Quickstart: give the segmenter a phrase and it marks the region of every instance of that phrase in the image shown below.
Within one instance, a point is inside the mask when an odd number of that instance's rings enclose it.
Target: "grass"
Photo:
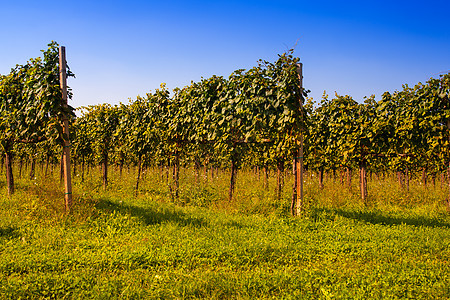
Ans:
[[[64,216],[61,189],[57,178],[18,180],[17,193],[10,198],[5,196],[4,181],[0,197],[0,299],[270,299],[450,299],[450,218],[440,200],[445,191],[435,188],[421,189],[417,184],[411,194],[396,188],[393,179],[370,184],[371,199],[367,206],[360,203],[356,192],[342,188],[339,182],[328,181],[321,192],[310,177],[306,187],[306,211],[301,218],[293,218],[288,215],[290,192],[286,187],[281,201],[274,198],[274,178],[270,178],[270,189],[266,190],[252,172],[240,172],[235,199],[230,204],[227,199],[227,174],[219,174],[218,178],[201,178],[198,182],[191,170],[183,170],[180,200],[174,204],[168,196],[166,182],[157,171],[149,169],[145,172],[139,196],[134,198],[134,173],[112,174],[109,190],[103,191],[96,170],[91,172],[83,183],[74,177],[75,205],[72,216]]]

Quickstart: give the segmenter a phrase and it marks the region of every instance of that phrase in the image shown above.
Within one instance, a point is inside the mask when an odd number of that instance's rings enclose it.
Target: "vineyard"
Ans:
[[[449,258],[450,161],[450,73],[393,93],[385,92],[377,102],[372,95],[361,103],[346,95],[324,96],[320,102],[312,101],[302,83],[302,64],[292,51],[279,55],[275,62],[260,61],[252,69],[235,71],[228,77],[214,76],[169,92],[164,84],[155,91],[118,105],[100,104],[75,109],[65,103],[65,77],[75,77],[69,69],[62,71],[58,45],[52,42],[41,58],[31,59],[24,65],[18,65],[7,75],[0,75],[0,148],[2,164],[0,186],[0,250],[1,294],[6,298],[191,298],[397,298],[450,298]],[[72,166],[73,191],[67,188],[67,165]],[[69,87],[66,98],[73,98]]]
[[[325,94],[319,104],[307,98],[308,91],[302,88],[299,60],[290,53],[280,55],[276,62],[260,61],[257,66],[249,70],[237,70],[227,78],[215,76],[173,91],[172,96],[163,83],[155,92],[120,105],[101,104],[80,108],[80,116],[76,117],[73,108],[61,106],[57,45],[53,42],[44,54],[44,59],[31,59],[26,66],[18,66],[8,75],[1,77],[1,141],[9,194],[14,192],[12,161],[13,156],[21,171],[23,163],[46,165],[59,163],[64,138],[61,121],[62,114],[71,115],[70,133],[72,158],[75,170],[81,167],[82,178],[86,169],[100,164],[104,189],[108,188],[108,168],[111,164],[120,168],[133,166],[137,168],[135,194],[139,194],[140,176],[142,169],[157,166],[167,174],[167,192],[174,202],[179,198],[179,168],[194,167],[198,178],[202,169],[205,174],[227,169],[230,173],[228,200],[232,200],[239,169],[253,169],[267,177],[270,170],[277,173],[277,197],[280,201],[285,177],[292,173],[292,161],[301,160],[303,167],[294,163],[294,172],[315,172],[322,188],[325,172],[340,178],[344,186],[350,187],[354,171],[358,174],[361,200],[365,205],[368,200],[367,176],[381,178],[394,173],[401,187],[409,191],[411,178],[420,177],[423,185],[439,180],[450,188],[450,130],[450,73],[411,88],[405,85],[402,90],[391,94],[386,92],[379,101],[375,101],[373,95],[360,104],[349,96],[336,95],[332,100]],[[292,214],[295,205],[302,206],[295,192],[301,188],[296,180],[292,197]],[[450,209],[450,197],[446,196],[446,206]]]

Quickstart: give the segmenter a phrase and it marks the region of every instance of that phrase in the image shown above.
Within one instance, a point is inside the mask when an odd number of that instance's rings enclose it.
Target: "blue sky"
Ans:
[[[0,58],[0,74],[6,74],[16,64],[24,64],[30,57],[37,57],[52,39],[66,47],[67,61],[78,78],[68,80],[75,94],[71,105],[76,107],[106,102],[115,104],[155,90],[164,82],[171,89],[214,75],[228,76],[236,69],[254,67],[259,59],[273,61],[282,53],[296,45],[294,54],[304,63],[304,87],[309,89],[314,100],[320,101],[324,90],[332,97],[335,93],[351,95],[356,101],[363,101],[363,97],[375,94],[378,100],[383,92],[400,90],[405,83],[412,85],[450,71],[450,1],[324,1],[169,1],[58,1],[0,0]]]

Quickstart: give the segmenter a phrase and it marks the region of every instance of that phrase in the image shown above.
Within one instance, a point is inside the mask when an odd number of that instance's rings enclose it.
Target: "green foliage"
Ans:
[[[25,142],[38,142],[44,140],[56,140],[60,141],[62,129],[60,119],[63,112],[73,116],[73,108],[69,106],[67,110],[63,108],[61,101],[62,97],[59,81],[59,68],[58,64],[59,60],[58,47],[58,43],[52,42],[49,46],[48,50],[43,51],[43,58],[30,59],[26,65],[18,65],[11,70],[10,74],[1,76],[0,87],[0,117],[1,143],[5,149],[6,143]],[[73,73],[69,71],[66,76],[73,76]]]
[[[87,150],[83,157],[89,156],[88,151],[102,146],[118,164],[137,163],[142,157],[144,166],[190,164],[200,167],[229,167],[230,161],[235,168],[256,166],[282,169],[290,162],[299,145],[300,135],[304,133],[305,147],[305,165],[310,170],[334,170],[367,168],[372,172],[400,171],[405,175],[422,170],[433,176],[446,170],[450,156],[449,147],[448,74],[411,88],[404,86],[403,90],[392,94],[386,92],[378,103],[373,96],[365,99],[364,103],[359,103],[349,96],[337,96],[330,100],[326,94],[318,107],[310,100],[305,104],[306,91],[299,90],[297,68],[298,59],[289,54],[284,54],[274,63],[260,61],[257,66],[249,70],[237,70],[227,79],[215,76],[174,91],[173,97],[165,87],[130,102],[110,109],[117,120],[99,124],[86,114],[80,117],[74,125],[73,133],[83,139],[75,141],[78,158],[78,148]],[[77,128],[90,128],[111,139],[106,143],[89,131],[77,132]],[[99,114],[103,109],[101,105],[90,108],[90,115]],[[101,126],[110,126],[109,130]],[[300,103],[304,103],[302,111]]]
[[[60,87],[59,70],[59,54],[57,42],[51,42],[43,53],[43,58],[30,59],[26,65],[16,65],[8,75],[0,76],[0,150],[6,155],[7,183],[9,195],[14,193],[14,183],[11,165],[14,150],[31,148],[17,146],[17,143],[34,144],[45,141],[45,156],[53,155],[54,146],[63,142],[62,117],[75,117],[73,108],[62,103],[62,91]],[[69,69],[65,76],[75,76]],[[25,152],[19,153],[19,157],[23,158]],[[69,89],[68,97],[71,98],[72,94]]]
[[[108,157],[109,151],[114,151],[116,139],[114,134],[118,125],[119,119],[117,107],[113,107],[108,104],[100,104],[102,105],[90,106],[82,109],[81,125],[76,124],[75,126],[79,126],[81,129],[86,131],[81,133],[88,137],[85,141],[89,143],[90,148],[94,151],[96,158],[99,162]],[[76,136],[78,136],[76,131]]]
[[[203,163],[218,162],[222,159],[233,159],[238,165],[245,159],[248,152],[260,147],[269,141],[271,146],[266,147],[265,160],[275,161],[291,154],[297,146],[296,141],[299,130],[304,127],[304,117],[306,113],[300,113],[300,101],[306,92],[299,92],[297,66],[298,59],[284,53],[275,63],[263,62],[248,71],[242,70],[235,71],[228,79],[215,76],[190,85],[182,89],[176,89],[172,98],[164,87],[128,103],[112,108],[100,105],[82,109],[86,110],[73,126],[74,135],[84,139],[80,142],[76,142],[82,150],[82,143],[91,143],[90,148],[97,152],[99,147],[112,153],[119,152],[120,159],[125,156],[134,161],[143,156],[151,156],[157,161],[165,161],[175,154],[184,156],[187,161],[192,158]],[[106,120],[108,112],[118,116],[109,116],[115,120]],[[84,131],[77,134],[77,130]],[[86,134],[91,137],[85,139]]]

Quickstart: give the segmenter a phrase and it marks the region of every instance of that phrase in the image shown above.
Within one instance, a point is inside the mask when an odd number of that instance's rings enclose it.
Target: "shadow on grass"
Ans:
[[[176,223],[183,226],[187,226],[202,227],[208,226],[208,222],[201,218],[188,215],[180,211],[171,210],[166,208],[160,210],[156,210],[153,208],[145,208],[137,206],[126,204],[119,204],[107,199],[101,199],[96,203],[96,208],[109,213],[114,212],[122,214],[127,214],[136,217],[140,219],[147,225],[159,224],[163,223],[168,222]]]
[[[314,208],[312,213],[315,217],[320,218],[324,216],[328,219],[333,219],[335,214],[347,218],[372,224],[387,225],[399,225],[404,224],[414,226],[434,227],[450,228],[450,223],[444,220],[437,218],[432,218],[424,216],[400,216],[390,215],[388,212],[376,211],[347,210],[338,208],[336,209],[318,208]]]
[[[8,239],[14,238],[19,236],[19,235],[15,228],[10,226],[8,227],[3,227],[5,228],[0,227],[0,238],[4,237]]]

